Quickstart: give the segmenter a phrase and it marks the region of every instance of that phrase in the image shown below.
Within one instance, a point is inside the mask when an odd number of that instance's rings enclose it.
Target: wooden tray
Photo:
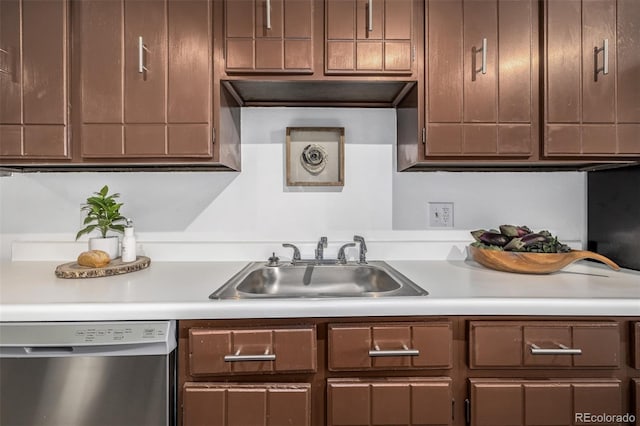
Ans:
[[[62,264],[56,267],[55,274],[58,278],[68,278],[72,279],[79,278],[93,278],[117,275],[138,271],[149,267],[151,262],[150,258],[143,256],[138,256],[135,261],[126,263],[122,262],[121,258],[117,258],[111,261],[107,266],[100,268],[96,268],[81,266],[77,262],[73,262]]]
[[[480,264],[488,268],[501,271],[530,274],[547,274],[558,271],[570,264],[581,259],[593,259],[604,263],[615,270],[620,270],[619,266],[605,256],[589,251],[575,250],[565,253],[543,253],[515,252],[484,249],[472,246],[469,246],[469,251],[473,259]]]

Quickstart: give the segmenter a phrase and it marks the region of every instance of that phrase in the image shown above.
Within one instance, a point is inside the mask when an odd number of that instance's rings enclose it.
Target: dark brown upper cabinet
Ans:
[[[414,14],[414,0],[327,0],[325,4],[325,74],[391,74],[410,75],[414,73],[416,68],[416,57]]]
[[[620,158],[640,156],[640,53],[640,3],[636,0],[550,0],[545,2],[545,105],[544,154],[549,157],[570,156],[592,157],[609,156]]]
[[[134,158],[149,159],[202,158],[217,160],[213,150],[215,140],[212,105],[212,13],[210,0],[127,0],[105,1],[76,1],[74,5],[75,31],[74,36],[78,47],[77,74],[79,89],[77,94],[79,115],[76,124],[79,135],[80,158],[84,161],[123,160]]]
[[[21,160],[65,160],[71,156],[67,140],[67,74],[68,70],[67,43],[68,0],[1,0],[0,5],[0,158],[4,160],[16,159]]]
[[[537,116],[538,89],[536,67],[538,62],[537,51],[537,2],[530,0],[428,0],[426,4],[425,75],[425,124],[422,137],[424,145],[424,159],[453,158],[457,160],[484,158],[528,160],[532,158],[538,145]]]
[[[225,0],[224,5],[225,45],[225,69],[227,73],[273,73],[306,74],[313,73],[313,45],[312,41],[313,27],[313,7],[312,0]]]

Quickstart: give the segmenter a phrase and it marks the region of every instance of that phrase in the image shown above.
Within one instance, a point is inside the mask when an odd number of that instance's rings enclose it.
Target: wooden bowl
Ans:
[[[469,246],[469,251],[473,259],[478,263],[488,268],[501,271],[529,274],[547,274],[555,272],[576,261],[583,259],[593,259],[604,263],[615,270],[620,270],[619,266],[609,259],[599,254],[589,251],[575,250],[565,253],[537,253],[504,251],[484,249],[473,246]]]

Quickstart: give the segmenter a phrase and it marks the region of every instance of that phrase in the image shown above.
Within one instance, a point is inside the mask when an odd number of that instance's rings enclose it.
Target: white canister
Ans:
[[[133,223],[131,219],[126,219],[127,223],[124,229],[124,236],[122,240],[122,256],[121,258],[122,262],[131,262],[135,261],[137,257],[136,248],[136,241],[134,233]]]

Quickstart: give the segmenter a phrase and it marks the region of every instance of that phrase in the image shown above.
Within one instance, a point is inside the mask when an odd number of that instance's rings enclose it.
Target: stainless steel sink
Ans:
[[[254,262],[249,264],[233,277],[218,290],[210,295],[210,299],[286,298],[362,297],[421,296],[429,294],[383,261],[374,261],[367,264],[281,264],[277,266],[268,266],[263,262]]]

